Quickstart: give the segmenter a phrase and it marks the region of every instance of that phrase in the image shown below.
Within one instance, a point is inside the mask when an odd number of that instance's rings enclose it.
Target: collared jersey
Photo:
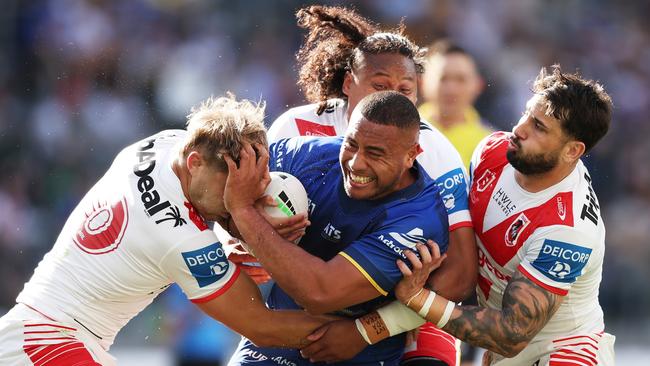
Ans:
[[[468,180],[465,168],[458,152],[444,135],[426,121],[421,121],[419,142],[423,151],[416,159],[427,173],[431,177],[436,181],[447,210],[450,231],[463,227],[471,227],[471,223],[467,200]],[[327,107],[321,115],[316,114],[320,104],[311,104],[293,108],[289,110],[276,119],[270,128],[267,135],[270,143],[283,138],[298,136],[340,136],[344,135],[348,125],[346,114],[347,104],[343,99],[332,99],[327,102]]]
[[[203,302],[214,298],[228,289],[239,273],[236,266],[229,262],[220,243],[202,218],[186,200],[178,178],[172,170],[172,162],[177,157],[186,132],[182,130],[167,130],[133,144],[120,152],[107,172],[85,196],[71,214],[52,249],[39,264],[34,274],[17,298],[17,302],[26,304],[56,319],[81,324],[106,350],[112,344],[117,332],[132,318],[153,301],[156,296],[174,282],[178,283],[188,297],[195,302]]]
[[[603,332],[603,313],[598,301],[598,291],[601,278],[604,249],[605,229],[600,214],[598,201],[591,184],[591,178],[581,160],[569,175],[560,182],[540,192],[530,193],[521,188],[515,180],[514,169],[507,160],[508,133],[498,132],[487,137],[477,148],[472,160],[471,170],[470,208],[479,247],[479,278],[477,291],[481,305],[501,310],[504,291],[516,270],[548,291],[565,297],[561,306],[533,341],[594,332]]]
[[[289,139],[282,139],[270,146],[270,170],[286,172],[295,176],[303,183],[310,201],[309,210],[310,225],[298,244],[311,254],[327,261],[337,255],[343,256],[367,278],[382,296],[370,301],[341,310],[338,315],[356,317],[367,313],[393,298],[391,289],[403,277],[395,263],[398,258],[406,260],[404,249],[414,249],[416,243],[432,239],[438,243],[442,252],[446,252],[448,241],[447,216],[436,185],[416,162],[418,176],[417,181],[408,187],[377,200],[353,200],[345,194],[338,153],[342,142],[342,137],[297,137]],[[404,347],[404,337],[397,336],[368,347],[351,361],[351,363],[399,359]],[[297,309],[301,308],[275,283],[268,298],[269,307],[277,309]],[[288,352],[278,350],[276,356],[291,359],[300,357],[297,351]],[[265,355],[276,354],[275,350],[259,348]],[[244,357],[250,351],[240,350],[234,358]]]

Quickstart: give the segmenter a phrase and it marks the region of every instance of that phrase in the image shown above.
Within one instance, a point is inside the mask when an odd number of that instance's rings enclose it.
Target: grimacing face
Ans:
[[[369,121],[360,115],[362,114],[354,111],[340,150],[340,163],[343,175],[343,183],[347,195],[353,199],[366,200],[378,199],[405,188],[413,182],[410,170],[417,155],[419,146],[417,142],[418,136],[418,131],[405,131],[393,126],[382,125]]]
[[[229,215],[225,207],[223,197],[228,173],[220,171],[215,168],[202,159],[199,156],[189,157],[188,165],[190,172],[190,180],[188,186],[189,201],[203,218],[208,221],[215,221],[219,219],[227,219]]]
[[[562,129],[560,121],[553,117],[545,114],[545,107],[543,98],[536,94],[527,102],[526,110],[515,127],[514,125],[507,152],[507,159],[516,170],[525,175],[537,175],[545,173],[556,167],[559,163],[562,150],[569,139]]]
[[[344,80],[343,91],[348,99],[348,115],[350,115],[358,103],[366,96],[378,91],[395,91],[404,95],[408,98],[415,104],[417,101],[417,80],[418,76],[414,62],[407,57],[396,53],[385,53],[376,55],[364,55],[360,61],[356,70],[347,73]]]

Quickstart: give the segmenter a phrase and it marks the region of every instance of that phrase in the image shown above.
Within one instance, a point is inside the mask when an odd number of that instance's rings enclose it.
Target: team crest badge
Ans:
[[[506,246],[513,247],[517,245],[517,240],[520,234],[526,227],[530,222],[530,221],[524,213],[522,213],[514,220],[506,231],[505,238],[504,238]]]
[[[126,201],[123,196],[121,199],[113,203],[103,202],[96,202],[90,211],[85,214],[85,219],[75,234],[73,238],[74,243],[83,251],[89,254],[97,255],[107,253],[117,249],[122,239],[128,223],[128,211]]]

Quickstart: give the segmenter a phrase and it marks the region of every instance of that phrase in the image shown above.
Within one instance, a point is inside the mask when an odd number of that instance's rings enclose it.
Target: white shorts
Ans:
[[[117,362],[91,336],[79,330],[75,324],[60,322],[24,304],[18,304],[0,319],[0,365],[17,365],[60,366],[69,365],[82,366],[114,366]]]
[[[556,338],[537,341],[531,343],[519,354],[513,358],[504,358],[500,356],[492,354],[495,357],[489,365],[496,366],[526,366],[530,365],[539,366],[552,366],[556,365],[569,366],[615,366],[614,351],[615,336],[604,332],[593,333]],[[488,351],[484,357],[488,357]]]

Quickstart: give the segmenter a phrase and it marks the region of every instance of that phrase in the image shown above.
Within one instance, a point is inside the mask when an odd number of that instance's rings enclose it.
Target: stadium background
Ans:
[[[304,34],[296,25],[294,12],[309,1],[58,0],[26,1],[4,0],[0,14],[0,236],[0,315],[7,311],[43,254],[51,247],[69,212],[109,165],[113,156],[124,146],[162,128],[181,128],[189,108],[208,96],[233,90],[239,97],[267,100],[268,123],[289,107],[305,103],[295,85],[296,75],[294,56]],[[364,15],[394,28],[403,16],[408,34],[422,46],[441,36],[451,37],[475,55],[488,86],[478,102],[479,112],[497,128],[508,129],[516,122],[529,95],[530,82],[541,66],[560,62],[565,70],[579,69],[586,77],[600,79],[614,99],[615,111],[611,132],[586,160],[595,182],[607,228],[607,250],[600,299],[605,310],[607,329],[617,335],[618,364],[637,364],[638,357],[649,355],[650,335],[650,165],[650,123],[650,24],[646,18],[650,8],[649,1],[562,0],[482,1],[370,0],[343,3],[354,6]],[[227,359],[237,338],[214,322],[200,317],[175,289],[164,295],[127,326],[119,336],[113,350],[121,364],[174,364],[174,358],[195,354]],[[342,2],[323,1],[331,5]]]

